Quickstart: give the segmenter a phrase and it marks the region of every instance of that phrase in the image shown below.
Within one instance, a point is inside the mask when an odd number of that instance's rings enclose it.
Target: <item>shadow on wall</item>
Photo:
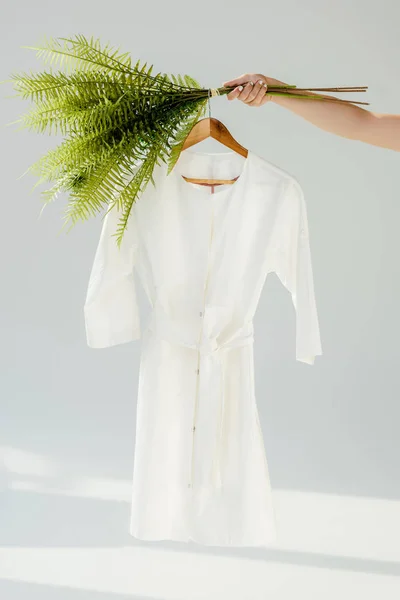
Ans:
[[[49,585],[40,585],[32,583],[24,583],[13,581],[2,580],[0,583],[0,597],[9,600],[19,600],[23,599],[36,600],[164,600],[161,598],[156,598],[148,596],[144,597],[134,596],[130,594],[119,594],[86,590],[82,590]]]
[[[154,543],[138,540],[129,534],[131,484],[129,480],[71,475],[64,477],[62,466],[37,455],[33,455],[11,447],[2,447],[3,463],[0,515],[1,547],[9,547],[11,552],[35,548],[37,553],[49,547],[77,549],[92,548],[114,548],[118,551],[135,547],[156,553],[164,550],[202,555],[240,557],[258,561],[380,575],[400,575],[400,501],[280,490],[274,491],[279,537],[278,543],[270,548],[237,548],[207,547],[192,543],[187,544],[165,540]]]

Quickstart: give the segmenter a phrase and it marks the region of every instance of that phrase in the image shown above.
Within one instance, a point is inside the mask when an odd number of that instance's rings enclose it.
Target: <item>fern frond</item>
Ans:
[[[157,162],[157,149],[151,149],[148,154],[148,155],[134,175],[119,195],[118,201],[122,208],[122,215],[118,224],[116,232],[112,235],[116,237],[117,246],[120,247],[122,242],[123,236],[128,226],[129,216],[130,216],[132,207],[138,196],[144,192],[150,180],[154,183],[152,175],[155,165]]]
[[[73,225],[95,215],[106,206],[118,204],[123,213],[116,234],[118,246],[129,223],[129,215],[134,202],[151,181],[154,186],[153,169],[163,162],[172,168],[190,128],[204,112],[208,98],[208,91],[188,75],[153,74],[153,66],[139,60],[133,64],[129,55],[95,38],[78,35],[69,38],[46,39],[36,47],[31,47],[48,66],[46,70],[37,74],[24,72],[11,75],[17,95],[34,103],[33,108],[18,121],[22,127],[52,134],[62,134],[64,138],[61,144],[34,163],[28,170],[39,177],[37,183],[52,182],[52,187],[42,193],[45,205],[53,201],[64,191],[69,195],[64,225]]]
[[[178,159],[187,136],[194,125],[204,113],[206,108],[207,103],[207,99],[199,102],[199,105],[194,114],[190,115],[186,122],[184,122],[182,126],[178,132],[175,136],[175,142],[171,150],[169,157],[167,175],[171,172],[176,163]]]
[[[50,70],[39,73],[29,74],[24,72],[20,73],[12,73],[11,78],[14,82],[14,87],[18,95],[25,99],[29,98],[35,102],[41,101],[45,99],[53,99],[58,100],[62,99],[66,102],[79,98],[79,100],[94,101],[106,97],[116,99],[125,93],[133,84],[126,78],[117,79],[113,76],[107,73],[89,72],[78,70],[68,75],[62,71],[56,71]]]
[[[72,187],[72,191],[65,215],[65,224],[72,221],[72,227],[80,220],[85,220],[91,216],[95,216],[109,201],[118,189],[124,188],[126,177],[129,173],[132,161],[127,160],[126,149],[122,144],[111,149],[108,155],[104,155],[101,161],[96,164],[91,164],[83,165],[80,171],[81,179]]]
[[[25,48],[36,50],[37,57],[41,59],[46,63],[54,65],[65,66],[66,69],[78,67],[84,70],[101,70],[127,74],[133,73],[138,69],[139,63],[132,69],[130,57],[128,53],[121,54],[107,43],[102,49],[100,39],[96,39],[92,36],[89,40],[84,35],[78,34],[70,38],[44,38],[42,44],[34,47],[24,46]]]

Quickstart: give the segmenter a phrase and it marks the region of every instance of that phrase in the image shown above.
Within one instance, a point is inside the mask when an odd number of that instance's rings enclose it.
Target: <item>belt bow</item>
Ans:
[[[200,351],[203,365],[200,369],[199,377],[204,371],[206,379],[201,379],[202,384],[206,380],[207,388],[207,409],[206,418],[202,420],[201,431],[197,425],[194,434],[198,436],[204,433],[203,439],[208,441],[208,448],[203,447],[199,467],[198,480],[204,485],[221,485],[221,467],[224,417],[226,401],[224,352],[232,348],[241,347],[252,344],[254,340],[253,321],[248,321],[236,326],[231,310],[224,306],[211,305],[191,316],[186,312],[178,319],[170,317],[161,306],[155,305],[152,311],[148,328],[159,338],[174,344]],[[196,386],[196,394],[200,392],[201,386]],[[208,428],[208,434],[203,430],[204,426]]]

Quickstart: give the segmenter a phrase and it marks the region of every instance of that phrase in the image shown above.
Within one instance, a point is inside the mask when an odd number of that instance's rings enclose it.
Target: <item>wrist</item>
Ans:
[[[285,86],[289,84],[271,77],[265,77],[266,82],[268,87],[274,87]],[[282,96],[277,96],[273,94],[272,93],[269,97],[269,101],[279,104],[279,100]],[[268,90],[267,88],[267,92],[268,94]]]

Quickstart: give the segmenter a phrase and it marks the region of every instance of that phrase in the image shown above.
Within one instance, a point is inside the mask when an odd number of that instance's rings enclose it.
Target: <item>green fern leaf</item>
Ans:
[[[194,113],[187,121],[182,127],[178,133],[175,137],[175,143],[172,147],[169,158],[168,164],[167,175],[171,172],[177,161],[179,157],[186,138],[191,130],[195,124],[204,113],[205,107],[206,109],[207,100],[202,100],[199,104]]]

